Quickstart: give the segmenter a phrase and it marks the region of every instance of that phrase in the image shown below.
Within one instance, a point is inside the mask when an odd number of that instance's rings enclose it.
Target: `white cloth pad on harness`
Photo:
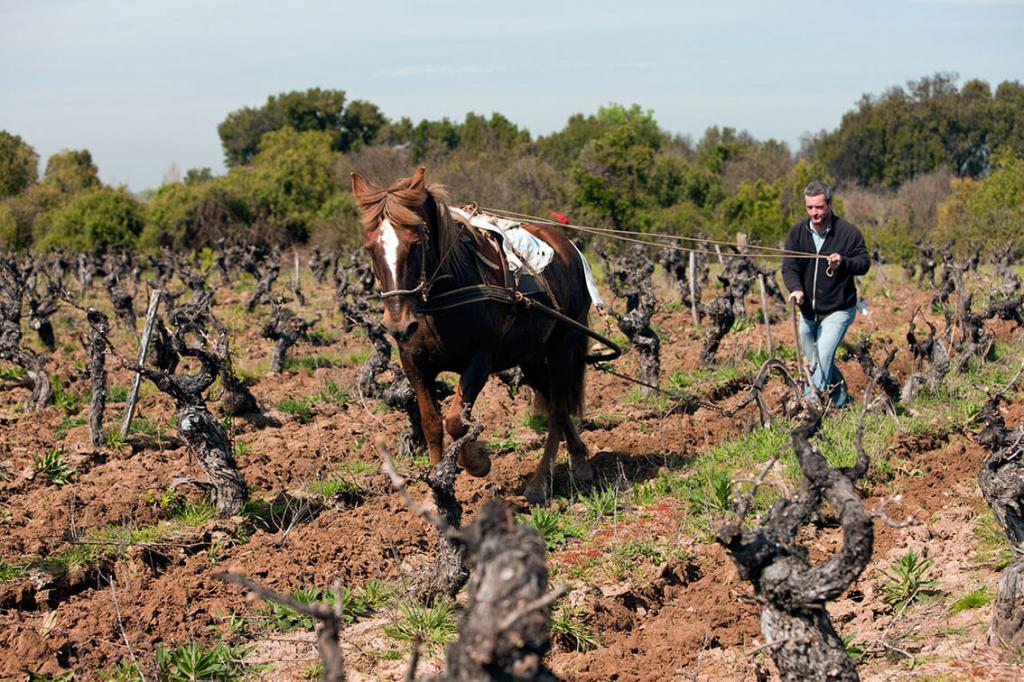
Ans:
[[[523,267],[520,255],[529,263],[531,269],[537,273],[542,272],[553,259],[554,251],[552,247],[522,227],[522,223],[491,215],[478,213],[471,216],[460,208],[448,207],[461,219],[479,229],[484,229],[502,236],[503,251],[513,273]],[[596,282],[588,262],[581,252],[573,245],[580,257],[584,269],[587,288],[593,303],[599,308],[603,308],[603,302],[597,289]]]

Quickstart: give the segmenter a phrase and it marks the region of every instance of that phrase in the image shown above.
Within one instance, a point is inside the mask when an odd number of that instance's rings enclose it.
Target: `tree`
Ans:
[[[34,148],[24,142],[20,136],[14,135],[4,130],[0,130],[0,199],[16,195],[23,191],[37,180],[39,158]]]
[[[651,227],[652,217],[649,210],[654,208],[651,191],[655,184],[656,157],[665,135],[654,121],[652,111],[642,111],[640,106],[635,104],[628,108],[617,104],[600,109],[597,116],[603,132],[586,144],[572,168],[571,175],[576,184],[575,203],[588,215],[619,228],[643,229]]]
[[[99,187],[79,194],[66,205],[42,216],[36,222],[35,246],[37,250],[44,252],[60,248],[75,251],[96,253],[111,249],[125,248],[133,245],[143,226],[143,209],[125,188]]]
[[[274,227],[280,228],[285,236],[292,239],[305,239],[310,225],[317,218],[323,205],[340,191],[341,180],[336,173],[338,155],[331,151],[332,134],[328,132],[299,132],[289,127],[265,135],[261,140],[259,152],[248,167],[231,169],[223,187],[231,194],[244,200],[249,207],[255,219],[262,219]]]
[[[91,153],[87,150],[64,150],[51,156],[48,160],[44,177],[42,182],[53,187],[65,194],[74,194],[84,190],[96,188],[101,184],[98,175],[98,170],[92,159]]]
[[[966,179],[953,182],[953,194],[939,206],[937,237],[941,239],[971,240],[1001,247],[1012,244],[1019,239],[1021,224],[1024,220],[1024,160],[1006,153],[996,161],[996,169],[983,180],[977,181]],[[1015,249],[1019,252],[1024,245],[1017,244]]]
[[[357,100],[345,106],[346,95],[344,91],[313,88],[304,92],[293,91],[269,97],[261,108],[246,107],[231,113],[218,127],[227,165],[233,167],[250,163],[259,151],[260,142],[265,134],[289,127],[299,132],[327,132],[331,134],[331,150],[345,152],[357,146],[371,142],[386,124],[387,120],[376,105],[365,101]]]

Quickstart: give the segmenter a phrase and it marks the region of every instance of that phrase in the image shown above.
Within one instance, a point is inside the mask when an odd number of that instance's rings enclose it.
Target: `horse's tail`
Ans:
[[[572,330],[564,348],[564,354],[558,357],[558,367],[548,366],[550,376],[555,379],[551,388],[553,395],[547,396],[541,391],[535,390],[533,394],[533,410],[535,414],[549,416],[553,407],[564,409],[565,413],[578,419],[583,417],[585,402],[586,356],[588,352],[589,340],[587,336],[577,330]],[[587,318],[583,318],[580,323],[589,326]],[[555,405],[550,404],[556,401]]]
[[[569,383],[566,396],[568,413],[579,420],[584,416],[586,373],[587,365],[586,360],[589,344],[589,339],[583,332],[578,332],[573,343],[569,376]],[[589,321],[586,317],[581,321],[584,325],[589,326]]]

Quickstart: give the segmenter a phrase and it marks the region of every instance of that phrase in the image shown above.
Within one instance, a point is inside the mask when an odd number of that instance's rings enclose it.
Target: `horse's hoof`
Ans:
[[[547,486],[543,482],[539,483],[531,481],[524,490],[523,495],[526,500],[532,505],[538,505],[546,503],[549,498]]]
[[[491,461],[486,451],[480,444],[473,442],[464,446],[459,453],[458,462],[471,476],[479,478],[485,477],[489,472],[491,468]]]

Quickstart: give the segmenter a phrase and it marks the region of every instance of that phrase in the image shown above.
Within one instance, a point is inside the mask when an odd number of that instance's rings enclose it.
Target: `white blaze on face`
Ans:
[[[384,250],[384,255],[385,263],[390,273],[392,279],[392,283],[397,287],[397,268],[399,240],[396,231],[389,221],[390,220],[384,219],[380,226],[381,233],[378,239]]]

